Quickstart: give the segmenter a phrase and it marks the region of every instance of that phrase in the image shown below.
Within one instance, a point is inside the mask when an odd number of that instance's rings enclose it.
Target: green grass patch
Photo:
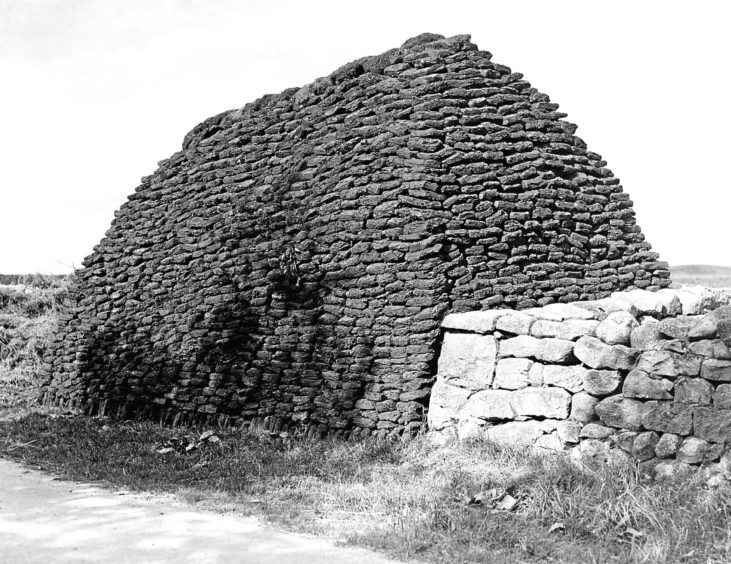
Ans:
[[[710,489],[695,481],[672,485],[648,483],[634,465],[597,468],[581,467],[563,457],[498,446],[484,441],[438,446],[424,436],[402,442],[311,440],[294,436],[283,437],[241,430],[216,431],[214,436],[201,441],[201,430],[167,428],[148,422],[116,422],[101,418],[65,417],[31,414],[21,419],[0,423],[0,455],[68,478],[137,490],[174,494],[188,503],[216,510],[256,516],[290,530],[326,535],[346,543],[374,548],[400,558],[436,562],[731,562],[731,489]]]

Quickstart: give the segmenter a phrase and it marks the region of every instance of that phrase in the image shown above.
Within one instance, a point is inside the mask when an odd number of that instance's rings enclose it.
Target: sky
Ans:
[[[0,0],[0,273],[65,273],[77,268],[108,229],[115,211],[160,161],[180,149],[184,135],[205,118],[290,87],[305,85],[354,59],[383,52],[424,31],[446,35],[467,34],[497,62],[509,66],[560,105],[591,150],[602,155],[631,196],[640,226],[655,250],[670,264],[731,264],[729,157],[731,150],[731,63],[731,3],[720,0],[673,1],[499,0],[464,1],[398,0],[339,1],[129,0]]]

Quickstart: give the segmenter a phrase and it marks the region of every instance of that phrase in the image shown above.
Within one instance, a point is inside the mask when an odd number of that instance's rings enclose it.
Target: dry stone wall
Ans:
[[[663,476],[687,472],[694,465],[718,462],[731,440],[731,348],[731,291],[688,287],[677,290],[617,292],[605,299],[567,304],[554,304],[518,312],[504,309],[448,315],[443,321],[444,334],[437,379],[430,400],[429,429],[436,434],[466,438],[481,434],[496,441],[532,445],[553,450],[572,450],[575,455],[603,459],[632,456],[653,467]]]
[[[381,55],[360,59],[311,84],[269,96],[204,121],[186,136],[182,150],[161,163],[118,211],[108,232],[77,274],[68,307],[47,358],[44,400],[79,405],[90,413],[156,417],[164,420],[257,422],[276,430],[296,422],[318,433],[332,431],[344,435],[390,434],[420,428],[435,374],[441,321],[446,313],[501,307],[524,309],[556,302],[595,299],[621,288],[661,289],[670,282],[667,267],[650,248],[635,220],[631,200],[597,153],[590,152],[548,97],[462,36],[447,38],[427,33]]]

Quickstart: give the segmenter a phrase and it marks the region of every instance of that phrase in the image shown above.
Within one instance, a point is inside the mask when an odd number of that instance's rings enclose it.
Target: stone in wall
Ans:
[[[484,330],[480,338],[495,338],[496,377],[486,390],[469,392],[479,401],[466,400],[472,410],[457,409],[440,429],[447,432],[468,417],[472,423],[469,434],[456,433],[459,437],[482,435],[495,440],[521,443],[552,450],[569,450],[572,454],[598,462],[630,456],[642,462],[645,468],[654,468],[659,480],[676,477],[697,470],[712,477],[724,472],[720,459],[731,461],[727,445],[731,439],[731,383],[728,383],[731,363],[726,331],[731,331],[731,308],[718,301],[700,299],[710,294],[706,289],[685,287],[661,292],[633,291],[613,294],[610,299],[577,302],[569,306],[589,314],[561,318],[554,307],[521,311],[520,324],[512,322],[513,333],[501,330],[496,322],[492,331]],[[573,332],[571,354],[552,361],[541,356],[541,350],[556,341],[562,323],[594,321],[586,330]],[[469,315],[459,314],[445,318],[446,339],[451,331],[466,332]],[[572,435],[555,433],[554,428],[570,424],[578,431]],[[491,318],[516,315],[510,311],[494,310]],[[731,292],[712,294],[731,301]],[[460,375],[449,374],[451,383],[459,382]],[[710,312],[698,307],[698,303],[709,303]],[[437,386],[445,377],[437,375]]]

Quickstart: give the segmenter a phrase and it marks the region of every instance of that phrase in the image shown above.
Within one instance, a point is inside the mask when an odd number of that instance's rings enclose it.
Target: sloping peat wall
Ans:
[[[421,427],[436,369],[441,321],[446,313],[497,307],[521,308],[600,297],[620,288],[660,289],[670,281],[666,264],[658,261],[635,221],[631,201],[598,155],[589,151],[550,99],[462,36],[447,39],[427,34],[407,41],[401,48],[356,61],[302,88],[293,88],[206,120],[186,135],[182,150],[158,165],[117,213],[109,231],[78,272],[67,309],[48,354],[43,400],[126,417],[139,416],[178,421],[251,421],[275,430],[294,424],[306,425],[312,432],[362,435],[399,433]]]

